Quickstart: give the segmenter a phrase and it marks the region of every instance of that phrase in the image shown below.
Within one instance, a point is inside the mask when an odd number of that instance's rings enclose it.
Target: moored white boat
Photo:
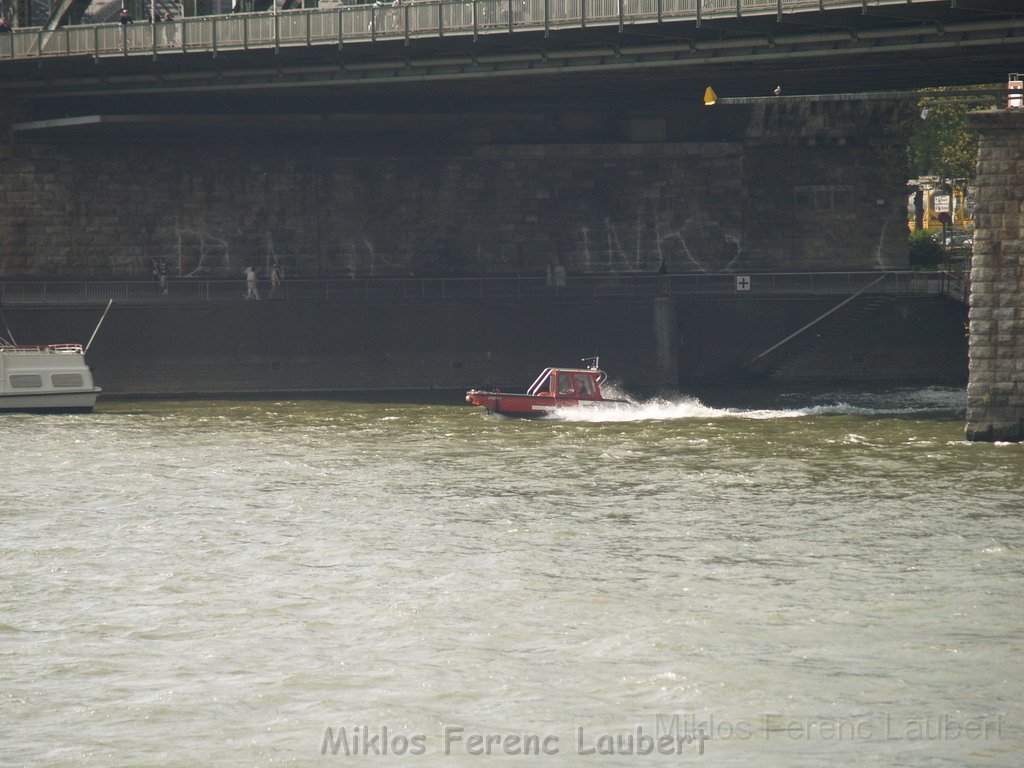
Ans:
[[[0,412],[61,413],[91,412],[101,391],[94,383],[91,371],[85,362],[84,349],[81,344],[15,345],[0,340]]]

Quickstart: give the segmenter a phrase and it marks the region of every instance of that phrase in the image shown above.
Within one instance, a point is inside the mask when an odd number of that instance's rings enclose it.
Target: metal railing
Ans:
[[[351,43],[418,38],[505,33],[520,30],[541,30],[680,21],[695,21],[800,12],[820,12],[827,9],[862,9],[868,0],[411,0],[397,6],[349,5],[341,7],[183,18],[154,24],[142,20],[129,24],[66,25],[55,30],[20,27],[0,36],[0,60],[82,56],[101,57],[223,51]],[[905,5],[908,0],[870,0],[870,6]]]
[[[268,281],[258,283],[261,302],[320,303],[442,301],[542,298],[636,298],[662,296],[684,296],[851,295],[868,287],[868,292],[895,295],[938,295],[948,291],[947,278],[940,272],[896,271],[874,272],[825,272],[737,274],[709,274],[705,273],[658,275],[649,274],[577,275],[554,281],[544,277],[393,278],[353,278],[289,279],[272,291]],[[246,299],[247,287],[243,280],[170,279],[165,295],[153,281],[102,281],[60,282],[12,281],[0,282],[0,305],[31,304],[94,304],[112,299],[118,303],[166,303],[189,304],[256,302]]]

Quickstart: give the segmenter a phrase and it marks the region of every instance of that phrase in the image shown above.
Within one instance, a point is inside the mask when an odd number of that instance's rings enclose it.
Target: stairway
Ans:
[[[805,378],[821,381],[823,371],[835,371],[840,379],[840,373],[863,366],[865,362],[856,350],[851,350],[847,342],[855,329],[861,338],[866,330],[881,338],[885,332],[885,311],[895,301],[891,296],[868,294],[849,303],[802,334],[748,365],[746,369],[748,375],[761,380],[776,379],[795,382]]]

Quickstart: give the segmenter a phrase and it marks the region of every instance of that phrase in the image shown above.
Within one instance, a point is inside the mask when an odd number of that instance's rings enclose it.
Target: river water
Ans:
[[[540,422],[509,421],[460,405],[302,401],[102,402],[92,416],[0,416],[0,764],[7,766],[511,765],[902,766],[1019,766],[1024,764],[1024,446],[964,442],[962,390],[932,390],[783,396],[755,408],[683,398]]]

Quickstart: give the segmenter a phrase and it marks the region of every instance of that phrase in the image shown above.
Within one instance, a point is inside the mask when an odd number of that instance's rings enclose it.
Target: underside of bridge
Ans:
[[[778,85],[786,96],[907,90],[920,87],[999,83],[1024,60],[1024,8],[1018,0],[919,0],[895,5],[855,4],[808,13],[766,13],[648,23],[632,23],[555,28],[491,29],[432,37],[400,37],[236,50],[199,49],[138,56],[74,57],[0,60],[0,89],[17,122],[96,114],[378,114],[504,112],[579,109],[661,110],[678,103],[699,104],[705,88],[711,85],[721,97],[769,96]],[[109,123],[102,128],[123,132],[126,126]],[[180,122],[170,122],[171,131],[181,132]],[[72,125],[71,132],[97,129]]]

